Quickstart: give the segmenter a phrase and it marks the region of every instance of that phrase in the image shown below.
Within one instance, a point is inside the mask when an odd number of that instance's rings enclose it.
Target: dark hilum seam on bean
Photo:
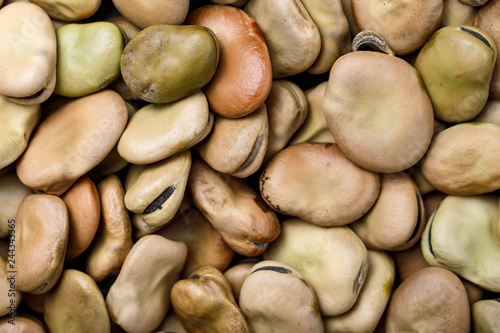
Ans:
[[[264,243],[252,242],[255,246],[259,248],[263,248],[267,247],[268,243]]]
[[[415,227],[412,234],[408,240],[407,243],[413,239],[417,234],[421,224],[422,204],[420,199],[418,190],[416,190],[417,206],[418,207],[417,220]]]
[[[292,274],[292,271],[286,268],[277,266],[265,266],[255,270],[250,274],[252,274],[258,271],[272,271],[277,272],[283,274]]]
[[[5,96],[5,97],[13,99],[23,100],[27,100],[36,98],[40,96],[44,93],[45,89],[44,87],[43,89],[42,89],[34,94],[29,96],[21,97],[9,96]]]
[[[431,254],[435,257],[437,257],[436,256],[433,251],[431,240],[431,233],[434,219],[437,212],[439,208],[440,204],[439,204],[434,213],[430,222],[430,224],[428,234],[428,243]]]
[[[470,1],[473,6],[481,6],[485,4],[485,1],[481,0],[470,0]]]
[[[169,199],[169,198],[174,192],[176,188],[176,186],[175,185],[171,185],[158,196],[143,212],[143,214],[150,214],[156,211],[157,210],[162,209],[162,206],[165,201]]]
[[[247,168],[255,159],[261,147],[264,140],[264,132],[262,132],[262,133],[258,135],[250,153],[246,159],[235,172],[239,172]]]
[[[491,49],[491,45],[490,44],[484,36],[483,36],[477,32],[464,27],[460,27],[461,31],[465,32],[475,37],[480,40],[484,43]]]

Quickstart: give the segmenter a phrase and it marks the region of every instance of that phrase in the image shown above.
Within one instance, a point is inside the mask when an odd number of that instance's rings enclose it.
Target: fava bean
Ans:
[[[41,332],[166,333],[219,332],[496,332],[500,291],[499,126],[499,0],[368,1],[364,0],[88,0],[0,0],[0,266],[0,331]]]

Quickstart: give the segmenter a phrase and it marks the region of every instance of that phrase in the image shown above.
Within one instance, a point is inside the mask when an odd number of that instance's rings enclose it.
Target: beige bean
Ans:
[[[16,171],[21,181],[30,188],[52,194],[60,195],[65,191],[79,178],[101,162],[112,149],[117,142],[125,127],[127,120],[127,108],[122,98],[116,93],[110,90],[105,90],[94,94],[73,100],[56,110],[41,123],[33,135],[25,152],[17,162]]]
[[[114,5],[122,15],[140,29],[143,29],[149,26],[157,24],[165,24],[178,25],[182,24],[188,12],[189,6],[189,0],[163,0],[159,1],[143,0],[113,0]]]
[[[395,279],[395,268],[394,261],[388,253],[383,251],[376,251],[368,250],[369,268],[364,285],[361,290],[357,300],[353,307],[345,313],[338,316],[330,317],[325,317],[323,320],[326,333],[331,332],[373,332],[380,321],[390,299]]]
[[[68,212],[63,200],[56,196],[45,194],[29,194],[21,203],[18,209],[15,220],[15,235],[14,244],[16,251],[16,288],[23,292],[44,293],[51,289],[57,282],[62,272],[69,231]]]
[[[349,25],[349,29],[351,36],[352,37],[356,35],[360,32],[360,30],[357,26],[353,16],[352,9],[351,0],[341,0],[343,10]]]
[[[73,184],[61,197],[67,206],[69,217],[69,230],[68,245],[66,251],[65,261],[68,262],[74,259],[85,251],[91,243],[98,229],[100,217],[100,207],[99,196],[97,188],[92,180],[87,176],[83,176]]]
[[[459,0],[444,0],[443,14],[440,27],[458,25],[473,25],[474,20],[479,8],[473,6],[465,5]]]
[[[320,74],[325,73],[330,70],[334,62],[342,55],[351,51],[351,37],[349,29],[349,24],[343,10],[341,0],[329,0],[325,1],[311,0],[301,0],[307,11],[313,20],[319,31],[321,39],[321,45],[320,52],[316,60],[311,67],[306,71],[313,74]]]
[[[383,1],[373,2],[366,0],[351,0],[351,6],[354,19],[357,27],[361,30],[370,30],[375,31],[382,35],[394,52],[398,55],[406,55],[420,48],[439,27],[443,13],[443,0],[411,1],[410,2],[402,0],[386,2]]]
[[[183,200],[191,165],[191,154],[189,150],[185,150],[153,164],[145,165],[134,165],[129,168],[125,182],[125,204],[128,210],[140,215],[143,220],[148,224],[154,226],[159,226],[168,223],[174,216],[178,210]]]
[[[207,5],[196,9],[188,15],[185,24],[193,24],[207,27],[213,31],[219,44],[220,54],[217,70],[211,81],[204,89],[208,99],[211,109],[220,116],[231,118],[241,117],[251,113],[263,104],[271,89],[272,79],[272,73],[271,62],[267,46],[261,31],[255,20],[242,10],[231,6]]]
[[[118,143],[118,153],[126,160],[134,164],[150,164],[161,160],[192,147],[205,138],[211,130],[213,125],[213,113],[209,111],[208,103],[203,92],[198,91],[176,102],[161,104],[150,104],[138,110],[130,120]]]
[[[130,164],[129,163],[119,155],[116,144],[111,151],[100,163],[87,173],[88,176],[94,179],[102,179],[112,174],[120,171]],[[127,102],[126,103],[128,114],[128,120],[134,115],[137,110],[136,107]]]
[[[252,333],[268,332],[271,327],[274,332],[292,332],[300,328],[302,332],[320,333],[324,332],[323,325],[315,292],[298,271],[292,267],[272,260],[264,260],[253,266],[242,286],[239,301],[240,308],[247,319]]]
[[[282,78],[300,73],[308,69],[316,60],[319,54],[321,47],[321,41],[320,32],[318,28],[304,6],[301,1],[288,0],[278,1],[256,0],[249,0],[243,10],[254,18],[262,32],[268,48],[272,66],[273,78]]]
[[[419,52],[414,65],[421,77],[432,103],[435,117],[445,122],[465,122],[475,117],[483,108],[488,98],[490,83],[497,55],[497,47],[493,38],[482,30],[472,26],[448,26],[440,29],[432,35]]]
[[[364,215],[357,221],[349,225],[352,229],[363,241],[368,249],[379,250],[395,251],[407,249],[418,242],[425,226],[426,221],[425,216],[424,207],[421,196],[414,182],[408,174],[402,172],[393,174],[380,174],[380,193],[371,210]]]
[[[54,0],[31,0],[29,1],[38,5],[47,12],[47,13],[51,18],[64,21],[77,21],[89,18],[90,17],[97,12],[101,4],[101,0],[66,0],[62,1]]]
[[[472,327],[474,332],[478,333],[495,332],[500,326],[500,299],[486,299],[477,302],[473,304],[471,308],[472,322]]]
[[[193,271],[203,266],[211,266],[221,271],[225,270],[229,265],[234,256],[234,252],[224,241],[222,237],[214,228],[206,218],[198,211],[194,209],[189,209],[184,213],[177,216],[173,221],[155,233],[171,240],[185,243],[188,249],[188,253],[181,276],[185,278]]]
[[[280,213],[301,218],[317,225],[328,227],[345,225],[355,221],[368,212],[375,202],[379,194],[380,184],[379,175],[361,168],[352,163],[340,150],[335,144],[325,143],[303,143],[288,147],[277,154],[266,166],[260,175],[260,190],[263,198],[270,207]]]
[[[65,269],[56,287],[46,294],[44,305],[45,310],[44,315],[44,320],[47,325],[50,332],[61,332],[69,330],[76,333],[82,332],[88,332],[103,333],[110,332],[110,322],[105,302],[101,292],[97,284],[91,277],[84,273],[74,269]]]
[[[101,220],[97,232],[91,245],[88,251],[88,255],[86,259],[86,271],[97,283],[108,277],[119,272],[129,252],[133,245],[131,225],[129,214],[124,203],[124,190],[120,180],[117,175],[111,175],[100,182],[97,186],[100,198],[101,214]]]
[[[315,225],[307,221],[296,218],[292,218],[282,221],[282,230],[279,237],[269,245],[268,249],[264,253],[264,259],[277,261],[293,267],[298,270],[305,280],[309,282],[317,296],[322,316],[335,316],[344,313],[354,305],[365,280],[369,267],[367,250],[363,243],[349,227],[323,227]]]
[[[0,10],[0,44],[3,45],[0,55],[2,61],[0,65],[0,75],[2,79],[0,83],[0,95],[4,95],[10,100],[17,103],[30,105],[39,104],[46,100],[53,93],[56,83],[56,66],[57,50],[56,35],[50,18],[42,8],[32,3],[26,2],[20,2],[3,6]]]
[[[490,2],[480,7],[474,19],[473,26],[483,30],[494,40],[497,45],[500,45],[500,31],[498,23],[498,16],[500,12],[500,4],[496,1],[490,1]],[[491,81],[489,90],[491,98],[500,98],[500,52],[497,52],[496,56],[497,56]]]
[[[424,177],[436,190],[453,195],[476,195],[493,191],[500,188],[500,180],[496,166],[500,161],[500,156],[495,148],[500,139],[500,125],[488,123],[462,123],[450,127],[435,136],[421,164]]]
[[[440,331],[469,332],[470,324],[470,311],[465,289],[457,276],[448,270],[440,267],[427,267],[407,278],[393,293],[387,309],[386,332],[413,332],[417,331],[436,332]]]
[[[217,172],[200,159],[194,159],[188,181],[188,187],[194,204],[221,235],[226,243],[235,251],[246,256],[256,256],[264,252],[268,245],[280,234],[280,224],[276,215],[267,205],[253,188],[243,180],[229,175]]]
[[[495,194],[485,194],[473,196],[447,196],[441,203],[427,224],[421,238],[421,246],[425,260],[431,265],[446,268],[485,289],[496,292],[500,291],[500,266],[496,265],[500,257],[500,239],[497,234],[499,215],[499,197]]]
[[[209,136],[203,141],[196,146],[196,150],[202,159],[207,163],[215,170],[222,173],[226,173],[239,178],[245,178],[256,172],[261,166],[265,156],[268,143],[269,129],[269,123],[265,104],[262,104],[257,110],[246,116],[232,119],[219,116],[215,116],[213,128]]]
[[[178,280],[187,255],[187,248],[184,243],[171,241],[158,235],[146,235],[136,242],[128,254],[117,278],[106,297],[106,303],[112,321],[118,324],[127,332],[149,332],[155,329],[162,321],[170,308],[170,291],[174,283]]]
[[[33,191],[21,183],[15,172],[10,172],[0,177],[0,237],[3,238],[9,236],[9,221],[14,220],[19,206],[24,198],[28,195],[34,193]]]
[[[377,172],[392,173],[402,171],[416,164],[427,150],[433,135],[433,114],[431,102],[423,86],[417,71],[402,59],[382,53],[357,51],[349,53],[339,58],[333,65],[328,81],[323,104],[326,120],[336,142],[347,157],[360,167]]]
[[[14,163],[25,150],[32,133],[38,124],[41,116],[40,104],[30,105],[23,105],[10,101],[0,95],[0,131],[2,134],[0,138],[0,169],[4,168]]]
[[[0,319],[0,331],[7,333],[47,333],[46,328],[42,321],[35,317],[30,315],[22,314],[17,314],[14,323],[16,324],[9,323],[10,317],[4,317]]]
[[[324,95],[328,81],[320,83],[314,87],[309,89],[304,92],[307,100],[308,108],[307,115],[302,125],[294,134],[288,143],[288,145],[292,145],[305,142],[324,142],[335,143],[335,139],[334,139],[326,121],[323,106],[323,101]]]
[[[206,332],[207,333],[247,333],[251,332],[246,319],[241,311],[235,301],[231,291],[231,286],[222,273],[218,270],[210,266],[204,266],[192,272],[189,278],[177,281],[172,288],[171,293],[171,300],[173,308],[182,323],[190,333]]]
[[[304,92],[299,86],[292,82],[287,80],[274,80],[272,86],[271,91],[265,102],[268,116],[269,126],[269,134],[267,148],[263,164],[265,164],[275,155],[284,148],[294,133],[301,127],[308,115],[308,101]]]

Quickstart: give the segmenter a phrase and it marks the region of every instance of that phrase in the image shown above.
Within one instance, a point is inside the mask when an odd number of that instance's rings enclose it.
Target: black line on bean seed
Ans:
[[[5,97],[13,99],[23,100],[27,100],[36,98],[43,94],[45,90],[45,88],[42,88],[41,90],[32,95],[23,97],[7,96],[5,96]]]
[[[465,32],[477,38],[487,45],[491,50],[491,46],[487,39],[479,33],[470,29],[464,27],[460,27],[461,31]]]
[[[252,242],[256,247],[261,248],[265,248],[268,244],[269,243],[264,243]]]
[[[428,234],[428,243],[431,254],[435,257],[437,257],[436,256],[433,251],[431,240],[431,232],[433,224],[434,219],[437,212],[440,206],[440,203],[432,216],[432,220],[431,218]]]
[[[264,140],[264,132],[260,133],[262,134],[259,134],[255,141],[251,151],[246,159],[235,172],[239,172],[245,169],[249,166],[250,166],[257,156]]]
[[[162,205],[165,201],[169,199],[169,198],[174,192],[176,188],[176,186],[175,185],[171,185],[165,190],[149,205],[147,207],[143,212],[143,214],[150,214],[156,211],[157,210],[162,209]]]
[[[250,274],[252,274],[258,271],[272,271],[277,272],[283,274],[292,274],[292,272],[291,270],[284,267],[274,266],[265,266],[255,270]]]
[[[46,288],[49,283],[47,280],[46,282],[45,282],[36,288],[30,291],[30,293],[35,293],[35,294],[40,292],[44,289]]]
[[[421,224],[422,214],[422,205],[419,194],[418,190],[416,190],[417,206],[418,213],[417,214],[417,221],[414,229],[412,234],[408,240],[407,242],[408,242],[414,238],[417,234]]]

